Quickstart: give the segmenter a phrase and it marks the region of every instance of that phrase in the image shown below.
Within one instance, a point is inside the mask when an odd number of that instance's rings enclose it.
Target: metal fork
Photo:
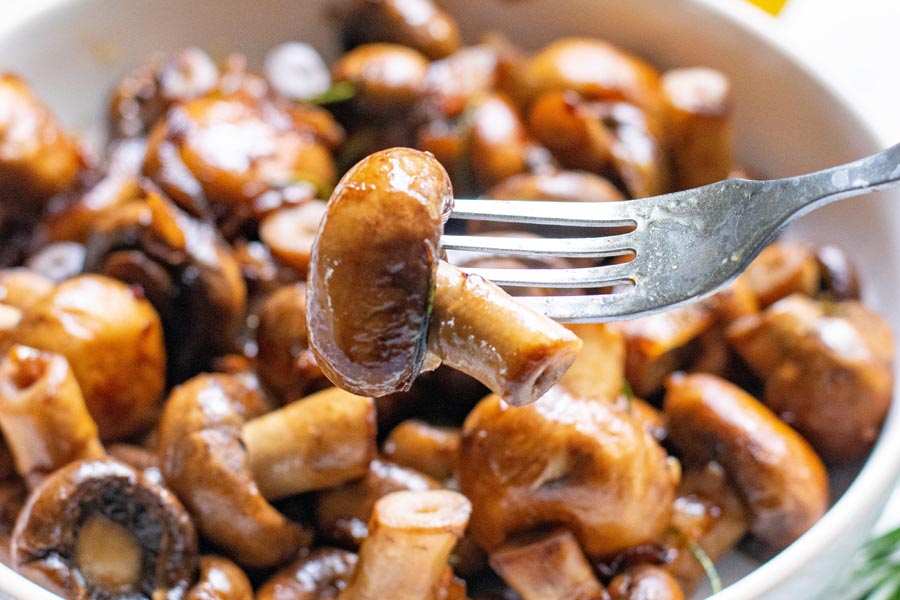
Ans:
[[[457,200],[450,218],[562,226],[592,227],[610,234],[595,237],[551,238],[443,235],[442,245],[446,249],[509,255],[601,258],[634,255],[631,261],[592,267],[557,269],[502,269],[479,268],[463,269],[503,286],[523,286],[543,288],[599,288],[616,285],[614,293],[591,295],[528,297],[520,299],[551,318],[564,322],[601,322],[648,315],[710,295],[730,283],[787,224],[802,215],[831,202],[900,184],[900,143],[884,151],[847,164],[801,176],[767,181],[732,179],[695,189],[648,198],[617,202],[569,202],[473,199]],[[626,233],[609,233],[621,227],[632,228]]]

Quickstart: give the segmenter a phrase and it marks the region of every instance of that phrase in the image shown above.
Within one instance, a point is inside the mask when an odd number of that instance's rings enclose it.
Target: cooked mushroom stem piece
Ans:
[[[642,565],[630,568],[610,582],[608,590],[611,600],[684,600],[684,593],[676,579],[663,568],[651,565]]]
[[[661,91],[667,114],[667,132],[677,189],[695,188],[727,178],[733,166],[732,150],[733,140],[731,86],[727,77],[721,72],[707,68],[682,68],[668,71],[661,78]]]
[[[448,174],[432,155],[406,148],[393,148],[369,156],[349,170],[332,195],[313,248],[308,287],[307,306],[310,342],[323,371],[334,383],[356,394],[378,396],[408,389],[423,366],[427,337],[433,354],[485,383],[512,405],[532,403],[557,380],[573,360],[581,342],[564,327],[516,303],[500,289],[479,277],[468,277],[450,265],[437,261],[440,234],[454,197]]]
[[[253,600],[254,596],[252,586],[245,573],[235,564],[229,560],[218,556],[203,556],[200,560],[200,572],[197,583],[185,594],[185,600]]]
[[[67,361],[63,356],[16,345],[0,360],[0,428],[15,458],[17,471],[32,488],[48,474],[75,460],[101,458],[106,454],[99,440],[96,424],[88,412],[80,389]]]
[[[165,488],[146,481],[137,471],[113,459],[72,462],[46,478],[32,493],[17,519],[12,542],[13,563],[17,569],[37,574],[64,590],[70,598],[111,598],[120,597],[181,598],[193,577],[196,566],[197,539],[190,517],[175,497]]]
[[[343,550],[332,548],[319,548],[278,571],[260,588],[256,596],[257,600],[323,600],[336,597],[339,592],[344,589],[357,564],[356,554]]]
[[[445,489],[422,492],[394,492],[377,501],[369,526],[369,534],[360,549],[358,566],[346,590],[341,593],[338,600],[370,600],[390,598],[394,600],[438,600],[441,589],[444,585],[448,558],[454,546],[465,530],[471,510],[471,503],[462,495]]]
[[[383,451],[385,457],[401,465],[417,470],[438,480],[447,480],[453,476],[457,468],[460,437],[460,430],[457,428],[433,426],[421,421],[407,420],[395,427],[384,442]]]
[[[434,275],[434,293],[431,324],[428,337],[428,348],[445,363],[476,378],[511,405],[520,406],[532,403],[561,378],[573,361],[581,345],[580,340],[565,328],[520,304],[494,284],[478,276],[467,274],[440,260]]]
[[[529,539],[515,541],[490,554],[490,565],[504,580],[511,587],[522,596],[523,600],[599,600],[604,598],[604,591],[594,574],[575,538],[570,531],[561,528]]]
[[[338,388],[329,388],[248,422],[242,427],[242,438],[247,449],[249,464],[260,492],[269,500],[313,490],[327,488],[364,475],[375,452],[375,414],[373,401],[369,398],[353,395]]]
[[[784,548],[803,533],[823,515],[828,505],[828,486],[826,470],[820,459],[805,440],[767,408],[737,386],[711,374],[673,375],[668,379],[664,410],[669,420],[671,441],[683,454],[685,463],[703,465],[714,460],[723,466],[751,511],[751,532],[777,549]]]

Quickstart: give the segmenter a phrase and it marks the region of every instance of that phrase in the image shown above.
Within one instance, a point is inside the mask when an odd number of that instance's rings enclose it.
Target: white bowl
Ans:
[[[708,65],[728,72],[734,84],[737,112],[737,156],[750,171],[774,177],[791,175],[847,161],[880,149],[878,140],[835,91],[828,88],[815,72],[774,36],[766,16],[734,0],[441,0],[471,37],[486,30],[499,30],[532,49],[559,36],[578,34],[602,36],[647,58],[659,66]],[[10,15],[0,23],[0,70],[11,69],[23,74],[68,126],[89,134],[104,123],[105,97],[120,74],[154,51],[197,45],[220,57],[232,50],[243,52],[257,65],[267,49],[281,41],[304,40],[332,57],[338,51],[333,8],[345,0],[35,0],[12,7],[10,0],[0,0],[0,12]],[[895,403],[871,457],[834,506],[807,534],[762,566],[736,553],[719,566],[726,582],[735,581],[714,598],[721,600],[824,598],[832,580],[847,569],[849,557],[863,541],[886,501],[900,467],[900,414]],[[900,287],[900,213],[890,204],[900,202],[898,194],[841,202],[808,216],[789,232],[792,236],[838,243],[851,251],[863,269],[866,301],[888,317],[895,331],[900,331],[900,311],[895,296]],[[0,568],[0,595],[47,600],[57,598],[5,568]],[[859,465],[835,476],[838,494],[857,472]]]

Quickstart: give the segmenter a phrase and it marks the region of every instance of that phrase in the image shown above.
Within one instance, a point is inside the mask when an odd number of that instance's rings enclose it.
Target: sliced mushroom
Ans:
[[[360,548],[358,564],[345,590],[338,596],[339,600],[362,600],[376,598],[390,598],[394,600],[438,600],[449,582],[448,558],[454,546],[465,530],[471,510],[471,505],[464,495],[446,490],[393,492],[376,502],[369,526],[369,534]]]
[[[326,203],[317,201],[312,201],[298,207],[284,208],[270,214],[260,223],[259,234],[261,239],[268,247],[273,255],[278,261],[294,270],[300,278],[306,278],[314,239],[320,223],[326,212]]]
[[[750,510],[752,533],[777,549],[784,548],[803,533],[823,515],[828,506],[828,487],[827,474],[821,460],[802,437],[751,396],[733,384],[710,374],[673,375],[668,379],[664,410],[669,422],[670,438],[688,465],[704,465],[713,460],[721,464]]]
[[[63,282],[25,311],[19,326],[8,335],[6,349],[15,344],[61,354],[68,360],[83,395],[86,404],[103,440],[121,439],[142,432],[155,417],[165,382],[166,365],[160,320],[152,306],[132,289],[110,278],[96,275],[84,275]]]
[[[678,464],[669,458],[654,438],[624,409],[610,402],[574,396],[558,385],[529,407],[511,408],[493,394],[478,404],[465,421],[460,449],[459,488],[474,503],[470,532],[488,552],[502,546],[511,535],[547,524],[563,524],[575,534],[583,550],[591,558],[611,555],[632,547],[658,540],[668,524],[679,474]]]
[[[284,404],[330,384],[322,372],[312,351],[309,347],[306,308],[306,287],[300,283],[278,289],[267,298],[260,311],[256,338],[258,350],[257,372],[264,385]]]
[[[460,438],[460,430],[457,428],[433,426],[418,420],[408,420],[401,423],[391,431],[383,445],[383,453],[386,458],[404,466],[414,469],[440,481],[444,481],[454,476],[457,467]]]
[[[732,154],[733,136],[731,85],[726,75],[713,69],[696,67],[675,69],[665,72],[661,79],[661,90],[667,117],[666,130],[672,162],[676,189],[686,189],[698,187],[727,178],[734,165]]]
[[[190,517],[175,497],[163,487],[148,482],[134,469],[113,459],[76,462],[60,469],[47,478],[33,491],[18,518],[12,539],[12,554],[15,568],[28,574],[34,573],[50,581],[70,598],[181,598],[192,581],[197,564],[197,539]]]
[[[170,380],[178,382],[206,367],[212,357],[230,350],[244,319],[247,292],[239,267],[228,245],[222,241],[213,226],[190,217],[153,189],[149,189],[146,199],[123,206],[100,220],[88,244],[86,268],[140,287],[144,295],[159,313],[165,333]]]
[[[469,276],[437,259],[441,230],[453,197],[447,174],[433,157],[411,149],[395,148],[369,156],[349,171],[336,188],[314,245],[309,278],[307,313],[311,345],[322,369],[331,380],[354,393],[377,396],[408,389],[424,362],[427,339],[430,351],[446,363],[477,378],[513,405],[532,402],[557,380],[573,360],[580,344],[575,336],[556,323],[520,305],[494,285],[477,276]]]
[[[257,600],[324,600],[337,597],[346,587],[349,580],[357,565],[357,555],[348,551],[331,548],[319,548],[276,572],[259,590],[256,596]]]
[[[730,342],[756,373],[765,380],[764,401],[772,410],[804,436],[825,459],[831,462],[842,462],[863,456],[876,438],[891,402],[893,386],[893,338],[890,326],[884,319],[856,301],[837,302],[813,300],[798,293],[777,302],[761,313],[734,322],[727,331]]]
[[[317,528],[330,542],[357,549],[368,534],[368,525],[375,503],[387,494],[398,491],[421,491],[441,489],[441,483],[418,471],[398,465],[382,459],[378,458],[371,461],[368,471],[363,478],[321,492],[317,495],[315,508]]]
[[[32,489],[45,477],[70,462],[102,458],[105,452],[98,438],[97,426],[89,413],[80,389],[67,360],[61,355],[16,345],[0,361],[0,429],[15,458],[16,469]]]
[[[0,205],[5,220],[30,222],[41,213],[52,196],[72,187],[84,165],[84,160],[75,141],[62,130],[47,107],[36,98],[25,82],[15,75],[0,72],[0,191]]]
[[[219,82],[219,70],[211,58],[199,48],[188,48],[174,53],[156,55],[145,64],[125,76],[114,91],[110,104],[110,123],[113,137],[135,137],[146,133],[166,112],[174,103],[198,98],[213,90]]]
[[[420,51],[431,59],[443,58],[455,52],[460,47],[460,33],[456,22],[431,0],[356,0],[350,13],[343,24],[343,42],[346,48],[350,49],[363,44],[378,42],[387,42],[405,45]]]
[[[684,600],[684,593],[676,579],[661,567],[650,565],[642,565],[627,569],[624,573],[614,578],[608,586],[608,592],[611,600]]]
[[[216,556],[204,556],[200,558],[198,581],[192,586],[184,596],[185,600],[254,600],[253,588],[245,573],[234,563],[224,558]]]
[[[606,595],[572,533],[565,529],[557,529],[550,532],[526,536],[522,539],[514,540],[490,554],[490,564],[509,586],[521,595],[523,600],[603,600]]]

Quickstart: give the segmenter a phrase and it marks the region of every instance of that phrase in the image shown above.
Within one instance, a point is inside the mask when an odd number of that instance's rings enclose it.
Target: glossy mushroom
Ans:
[[[631,567],[611,581],[607,589],[611,600],[684,600],[685,596],[677,580],[664,569],[660,567],[651,565],[640,565],[642,566]]]
[[[704,374],[674,375],[668,379],[664,410],[669,422],[670,439],[682,454],[684,462],[689,465],[704,465],[713,460],[721,464],[751,513],[750,526],[752,533],[777,549],[782,549],[802,534],[823,515],[828,505],[828,486],[826,470],[821,460],[803,438],[763,405],[738,387],[715,376]]]
[[[369,525],[369,534],[360,548],[358,564],[345,590],[338,596],[339,600],[363,600],[377,598],[390,598],[394,600],[438,600],[450,579],[448,561],[451,551],[465,530],[471,509],[469,501],[461,494],[446,489],[420,492],[405,491],[388,494],[376,503]]]
[[[80,389],[67,360],[61,355],[16,345],[12,347],[0,361],[0,429],[15,459],[16,469],[32,489],[45,477],[59,468],[73,461],[102,458],[106,455],[98,437],[97,425],[90,416]]]
[[[63,355],[68,361],[79,385],[89,412],[97,425],[102,440],[117,440],[136,434],[148,427],[155,416],[165,381],[165,354],[159,317],[153,307],[134,290],[115,280],[98,275],[84,275],[63,282],[25,311],[19,324],[7,337],[6,349],[17,344]]]
[[[377,42],[387,42],[405,45],[418,50],[433,60],[443,58],[455,52],[460,44],[460,33],[456,22],[431,0],[356,0],[349,14],[343,24],[343,41],[346,48],[353,48],[362,44]]]
[[[210,555],[199,558],[199,574],[196,582],[187,592],[184,596],[185,600],[254,600],[254,595],[252,586],[245,573],[235,564],[227,559],[217,556]]]
[[[386,458],[404,466],[414,469],[440,481],[447,480],[454,476],[457,468],[460,439],[460,430],[456,428],[434,426],[418,420],[408,420],[401,423],[391,430],[383,445],[383,453]]]
[[[577,338],[561,326],[520,305],[494,285],[478,277],[469,276],[438,259],[439,237],[453,198],[447,174],[432,156],[410,149],[395,148],[369,156],[349,171],[336,188],[314,245],[308,286],[307,309],[311,346],[328,378],[355,393],[377,396],[408,389],[425,360],[426,347],[447,364],[474,376],[514,405],[532,402],[557,380],[573,360],[579,346]]]
[[[258,591],[256,596],[256,600],[323,600],[335,598],[345,589],[349,580],[357,565],[357,555],[348,551],[332,548],[319,548],[285,566],[269,578]]]
[[[197,539],[190,517],[175,497],[165,488],[146,481],[136,470],[112,459],[78,461],[60,469],[47,478],[33,491],[18,518],[12,539],[12,553],[15,568],[28,574],[33,573],[49,581],[69,598],[99,597],[110,598],[181,598],[191,582],[197,565]]]
[[[416,50],[402,45],[386,43],[370,43],[355,48],[341,57],[332,67],[332,74],[335,81],[348,83],[354,87],[355,92],[350,102],[357,115],[363,118],[378,118],[401,117],[425,96],[428,59]]]

